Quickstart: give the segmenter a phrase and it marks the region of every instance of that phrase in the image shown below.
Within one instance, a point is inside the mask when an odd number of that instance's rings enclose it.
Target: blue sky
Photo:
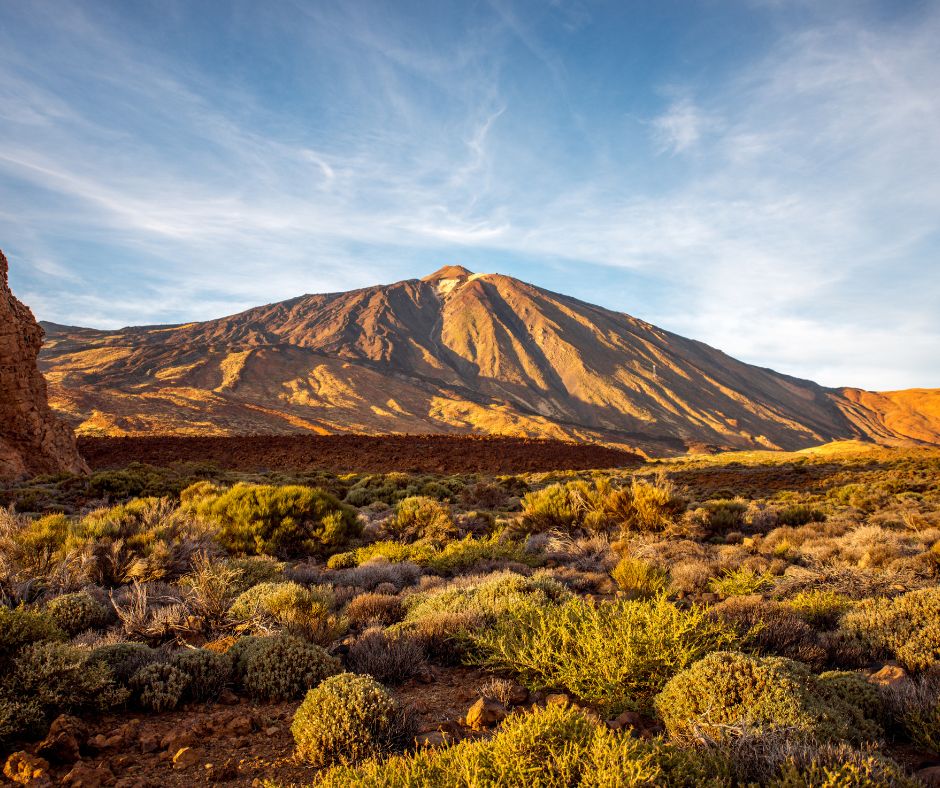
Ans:
[[[0,2],[0,245],[11,259],[13,289],[45,320],[100,327],[205,319],[308,292],[333,291],[424,275],[448,262],[507,274],[631,314],[708,343],[744,360],[821,382],[877,389],[940,385],[940,3],[825,0],[546,2],[301,2],[57,2]]]

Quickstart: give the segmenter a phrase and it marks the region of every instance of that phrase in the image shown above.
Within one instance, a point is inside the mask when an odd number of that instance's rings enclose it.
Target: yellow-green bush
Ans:
[[[522,528],[530,533],[551,530],[568,530],[579,526],[590,531],[618,530],[661,531],[675,523],[676,517],[684,511],[686,504],[665,477],[657,477],[652,482],[634,476],[629,486],[615,486],[606,478],[595,479],[591,482],[579,481],[551,485],[528,494],[522,498]]]
[[[188,510],[217,528],[216,537],[224,547],[236,553],[282,556],[316,555],[330,552],[342,547],[361,530],[353,508],[340,502],[333,496],[321,488],[292,485],[277,486],[240,483],[224,490],[202,483],[198,488],[185,490],[182,497]]]
[[[228,652],[233,660],[236,675],[243,689],[254,698],[265,700],[288,700],[300,697],[309,689],[318,685],[323,679],[340,671],[340,663],[322,648],[297,637],[282,634],[270,637],[258,637],[252,636],[241,638]]]
[[[820,628],[833,626],[841,615],[851,606],[851,600],[846,596],[830,589],[808,589],[797,593],[782,602],[811,625]]]
[[[749,567],[742,567],[732,570],[727,570],[709,583],[709,587],[712,592],[724,597],[738,596],[754,594],[771,588],[774,583],[773,575],[767,572],[758,572]]]
[[[840,619],[840,626],[843,631],[860,639],[871,646],[877,654],[883,657],[893,657],[911,670],[922,671],[935,666],[940,662],[940,586],[908,592],[892,599],[882,598],[873,598],[860,601]]]
[[[837,750],[831,754],[825,752],[805,763],[790,758],[783,766],[778,775],[768,782],[768,788],[921,788],[921,783],[908,777],[901,766],[885,756],[875,753],[857,751],[850,753]]]
[[[322,774],[316,784],[333,788],[407,788],[411,786],[433,786],[443,788],[477,788],[481,786],[508,786],[512,788],[639,788],[649,786],[665,788],[731,788],[730,771],[724,758],[717,752],[685,750],[658,739],[646,740],[610,731],[570,707],[552,706],[527,713],[516,713],[507,718],[492,739],[466,740],[452,746],[419,750],[406,756],[395,756],[382,760],[372,759],[357,766],[337,766]]]
[[[315,766],[326,766],[336,763],[350,764],[380,753],[387,752],[404,743],[403,739],[407,732],[404,714],[393,696],[380,684],[371,677],[349,673],[342,673],[325,679],[320,685],[309,691],[294,716],[291,728],[297,747],[297,756]]]
[[[714,652],[671,678],[655,701],[656,708],[671,736],[677,740],[693,742],[703,737],[715,741],[726,740],[740,730],[759,731],[789,730],[794,736],[803,735],[819,741],[873,741],[882,733],[877,723],[865,716],[864,711],[846,699],[845,687],[836,680],[821,680],[800,663],[781,657],[756,657],[734,652]]]
[[[345,622],[331,612],[334,602],[332,590],[327,586],[307,587],[291,581],[262,583],[249,589],[238,596],[228,612],[234,619],[251,625],[256,632],[263,633],[277,628],[326,646],[345,631]]]
[[[46,610],[56,625],[64,632],[70,635],[75,635],[90,629],[98,629],[107,625],[111,618],[111,611],[86,591],[64,594],[53,599],[46,605]]]
[[[143,643],[126,641],[104,645],[93,649],[89,656],[89,664],[102,664],[110,670],[119,684],[127,684],[131,679],[142,667],[161,660],[160,652]]]
[[[424,496],[412,496],[402,500],[398,505],[394,516],[384,527],[400,541],[411,542],[424,539],[432,543],[442,543],[456,536],[456,529],[448,507],[434,499]]]
[[[633,598],[641,598],[655,596],[663,592],[668,585],[668,573],[647,561],[631,556],[624,556],[611,572],[611,576],[619,588]]]
[[[516,605],[499,616],[494,626],[470,632],[478,661],[494,669],[514,671],[531,688],[565,687],[579,697],[613,714],[627,709],[640,711],[649,710],[653,697],[671,677],[710,652],[731,647],[739,641],[732,627],[708,615],[703,608],[681,609],[662,597],[647,601],[624,600],[596,603],[577,597],[560,604],[538,604]]]

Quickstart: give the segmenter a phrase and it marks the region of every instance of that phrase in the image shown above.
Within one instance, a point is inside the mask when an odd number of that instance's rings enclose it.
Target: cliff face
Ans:
[[[55,416],[48,405],[45,380],[37,368],[37,358],[43,342],[43,331],[28,308],[14,297],[8,285],[8,261],[0,251],[0,479],[13,479],[39,474],[67,471],[79,473],[88,471],[78,452],[72,430]]]

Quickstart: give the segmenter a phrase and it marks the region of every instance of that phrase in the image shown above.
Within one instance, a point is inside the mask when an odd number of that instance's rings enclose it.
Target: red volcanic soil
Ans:
[[[524,438],[441,435],[395,435],[375,436],[339,434],[335,435],[286,435],[231,437],[160,436],[148,437],[79,437],[78,444],[80,452],[93,470],[121,468],[135,461],[163,467],[178,462],[210,463],[224,469],[248,472],[322,470],[337,472],[384,472],[399,471],[447,474],[466,473],[497,474],[636,466],[643,463],[643,458],[629,452],[595,444]]]

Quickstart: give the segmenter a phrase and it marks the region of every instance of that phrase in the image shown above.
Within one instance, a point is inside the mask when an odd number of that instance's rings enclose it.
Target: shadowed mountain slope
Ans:
[[[48,339],[40,361],[50,383],[51,401],[84,434],[223,434],[314,432],[484,433],[595,440],[667,455],[698,446],[796,449],[836,439],[869,438],[885,442],[936,442],[940,437],[937,392],[876,394],[833,389],[742,363],[700,342],[687,339],[633,318],[497,274],[474,274],[459,266],[448,266],[427,277],[341,293],[307,295],[208,322],[102,331],[45,324]]]

